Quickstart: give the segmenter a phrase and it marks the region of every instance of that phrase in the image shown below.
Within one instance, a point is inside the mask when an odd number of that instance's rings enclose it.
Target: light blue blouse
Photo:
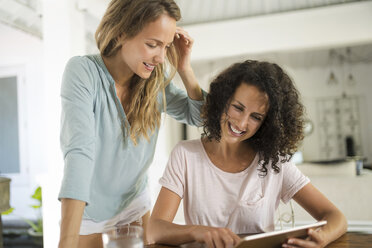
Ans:
[[[157,129],[148,141],[142,137],[136,146],[132,142],[127,134],[123,135],[127,131],[123,128],[122,119],[126,120],[125,112],[117,96],[114,81],[107,69],[100,55],[88,55],[90,56],[74,57],[69,60],[64,72],[61,91],[62,107],[60,142],[64,158],[64,175],[60,192],[58,198],[70,198],[87,202],[84,213],[84,217],[96,221],[101,221],[109,219],[122,210],[146,187],[147,181],[146,172],[153,159],[158,133]],[[201,125],[200,109],[204,101],[196,101],[189,98],[185,92],[177,88],[171,83],[165,89],[167,107],[166,112],[176,120],[193,125]],[[158,96],[159,107],[163,112],[161,99],[162,92]]]

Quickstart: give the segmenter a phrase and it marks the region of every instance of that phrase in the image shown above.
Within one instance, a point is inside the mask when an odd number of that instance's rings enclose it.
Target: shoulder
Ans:
[[[293,170],[297,170],[296,165],[285,156],[279,156],[276,166],[279,168],[279,171],[275,171],[273,167],[273,159],[270,159],[268,163],[265,166],[267,170],[267,173],[265,177],[278,179],[287,176],[287,174],[292,174]],[[264,158],[260,155],[262,154],[257,154],[257,163],[256,165],[258,169],[262,169],[263,159]]]
[[[299,169],[293,161],[289,160],[284,157],[280,157],[279,164],[280,171],[279,174],[281,174],[283,179],[283,180],[294,181],[302,179],[306,177]]]
[[[292,163],[294,162],[290,160],[290,157],[280,156],[279,159],[278,163],[279,167],[283,173],[287,173],[287,172],[297,168],[295,164],[296,163]]]
[[[71,58],[67,62],[63,76],[63,82],[62,87],[73,88],[78,87],[82,87],[87,89],[90,91],[94,91],[96,87],[97,81],[100,77],[96,63],[90,56],[75,56]]]
[[[196,167],[198,167],[194,165],[198,165],[202,162],[201,153],[201,144],[200,140],[189,140],[185,141],[180,141],[173,149],[169,158],[168,165],[170,167],[174,169],[176,168],[180,171],[191,170]]]
[[[200,139],[196,139],[192,140],[183,140],[178,143],[175,147],[174,150],[184,151],[188,152],[192,152],[199,151],[200,149],[201,143]]]
[[[91,72],[92,70],[92,69],[96,68],[95,62],[89,57],[91,56],[75,56],[71,58],[70,58],[67,63],[66,66],[66,71],[75,72],[80,72],[80,73],[85,71],[87,72]]]
[[[172,156],[183,157],[186,159],[191,159],[192,156],[201,152],[201,143],[200,139],[196,139],[194,140],[184,140],[179,142],[173,149],[171,154]]]
[[[87,59],[86,56],[74,56],[70,58],[67,63],[68,66],[71,66],[83,64],[86,59]]]

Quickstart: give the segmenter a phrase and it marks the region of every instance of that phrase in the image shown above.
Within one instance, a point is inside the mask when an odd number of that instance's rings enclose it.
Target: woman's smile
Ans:
[[[234,129],[234,125],[232,123],[228,122],[228,125],[230,133],[234,136],[238,137],[242,136],[247,132],[245,131],[239,130],[239,128],[235,127]]]
[[[142,63],[144,64],[146,69],[149,71],[153,71],[153,69],[157,66],[155,64],[151,64],[144,62]]]
[[[227,113],[222,116],[221,121],[221,135],[223,139],[231,140],[231,142],[239,142],[248,139],[254,135],[260,127],[267,112],[269,107],[267,95],[255,86],[242,82],[240,86],[236,90],[233,96],[230,104],[228,108]]]

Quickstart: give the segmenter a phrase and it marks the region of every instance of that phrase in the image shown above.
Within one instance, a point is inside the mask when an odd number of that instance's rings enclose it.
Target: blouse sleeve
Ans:
[[[164,187],[172,191],[178,195],[183,199],[184,194],[185,184],[185,161],[182,150],[182,143],[179,143],[172,151],[170,156],[165,170],[163,176],[159,179],[159,183]]]
[[[93,172],[94,161],[95,139],[94,130],[95,126],[94,115],[94,94],[93,80],[87,60],[81,57],[73,57],[67,64],[63,75],[61,91],[61,99],[62,107],[61,122],[60,143],[64,160],[64,174],[62,184],[58,198],[70,198],[80,200],[89,203],[89,190]]]
[[[309,178],[304,175],[295,165],[295,164],[291,162],[287,162],[282,166],[283,174],[283,181],[282,186],[281,199],[285,204],[291,200],[296,193],[307,184],[310,182]]]
[[[184,123],[196,126],[202,126],[202,119],[200,115],[202,106],[203,106],[207,93],[204,91],[202,91],[203,95],[203,100],[200,101],[189,98],[186,92],[178,88],[171,82],[165,89],[166,102],[167,104],[166,108],[166,112],[175,119],[183,123]]]

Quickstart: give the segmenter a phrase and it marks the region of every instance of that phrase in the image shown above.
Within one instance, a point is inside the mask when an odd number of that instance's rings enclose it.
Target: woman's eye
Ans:
[[[263,119],[260,117],[256,116],[252,116],[253,119],[257,121],[261,121]]]
[[[240,107],[236,105],[233,105],[234,108],[239,111],[243,111],[243,108]]]
[[[155,44],[151,44],[147,43],[146,45],[151,48],[155,48],[157,46]]]

